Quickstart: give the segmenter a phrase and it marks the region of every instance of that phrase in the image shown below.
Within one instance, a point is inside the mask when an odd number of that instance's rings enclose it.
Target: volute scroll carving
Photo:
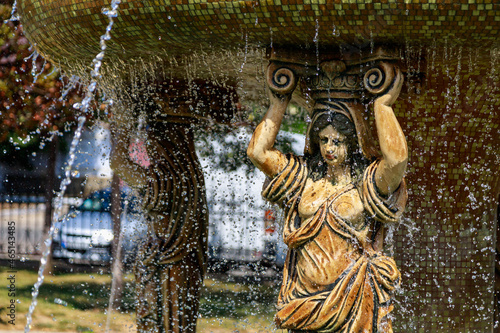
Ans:
[[[385,62],[380,62],[366,71],[363,78],[363,85],[367,92],[373,95],[378,95],[382,94],[390,87],[393,82],[395,76],[395,72],[399,70],[396,65]]]
[[[285,65],[275,62],[271,62],[268,67],[267,72],[267,81],[270,91],[274,94],[281,97],[286,96],[292,94],[297,84],[298,77],[294,70],[290,68],[290,66]]]

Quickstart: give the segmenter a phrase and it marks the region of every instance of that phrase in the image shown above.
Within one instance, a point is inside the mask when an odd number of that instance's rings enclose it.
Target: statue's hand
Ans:
[[[393,81],[388,89],[386,93],[378,97],[375,102],[375,105],[380,104],[387,106],[392,106],[400,94],[403,82],[404,81],[403,76],[399,68],[395,68],[395,73],[396,71]]]
[[[277,93],[272,89],[268,86],[268,96],[270,101],[270,105],[273,106],[280,106],[286,108],[288,105],[291,99],[292,95],[292,93],[286,94],[281,94]]]

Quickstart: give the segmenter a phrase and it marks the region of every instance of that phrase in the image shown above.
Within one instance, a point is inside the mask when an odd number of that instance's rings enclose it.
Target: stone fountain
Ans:
[[[220,122],[227,124],[235,113],[241,112],[240,103],[261,99],[267,65],[291,70],[300,82],[293,95],[296,102],[312,111],[317,87],[339,99],[358,98],[368,132],[375,132],[370,113],[372,98],[387,89],[385,65],[397,65],[405,75],[405,84],[393,108],[408,142],[409,159],[407,172],[408,204],[402,227],[388,230],[387,237],[401,273],[402,291],[395,297],[397,309],[392,312],[395,331],[469,332],[489,331],[498,326],[496,288],[500,281],[495,273],[495,257],[500,249],[497,245],[497,212],[500,192],[499,87],[500,57],[498,39],[500,28],[500,5],[491,0],[373,1],[274,0],[270,1],[146,1],[128,0],[120,2],[104,59],[100,92],[115,100],[114,114],[144,114],[158,124],[159,131],[175,133],[169,140],[183,143],[178,149],[175,145],[166,153],[174,157],[192,152],[191,135],[184,124]],[[100,9],[110,5],[109,1],[65,0],[18,0],[18,9],[26,35],[39,53],[62,68],[68,74],[78,74],[84,79],[89,65],[99,52],[99,38],[108,24]],[[202,210],[186,225],[195,227],[199,243],[184,242],[181,247],[163,247],[164,239],[151,239],[151,247],[175,253],[167,261],[179,254],[177,250],[196,248],[193,257],[182,257],[197,267],[196,286],[203,273],[204,191],[193,190],[193,209]],[[179,174],[180,179],[197,173],[195,154],[187,169]],[[148,189],[149,197],[161,202],[158,188],[145,185],[137,184]],[[288,85],[285,76],[277,76],[276,89]],[[187,188],[202,184],[202,178],[196,176]],[[180,169],[175,161],[164,168]],[[147,174],[132,178],[148,180]],[[160,319],[153,316],[155,326]]]

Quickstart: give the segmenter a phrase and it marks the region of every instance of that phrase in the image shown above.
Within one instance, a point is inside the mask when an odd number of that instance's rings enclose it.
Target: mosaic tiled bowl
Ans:
[[[308,48],[323,48],[341,44],[367,45],[371,42],[376,43],[404,44],[409,42],[427,45],[446,42],[482,46],[492,45],[497,41],[500,28],[499,3],[494,0],[413,0],[407,1],[385,0],[268,0],[264,1],[164,0],[122,0],[113,30],[107,57],[124,59],[159,54],[167,50],[170,55],[188,55],[192,52],[251,47],[267,47],[277,45],[290,45]],[[102,8],[110,6],[110,0],[19,0],[18,4],[25,32],[38,51],[45,57],[55,62],[91,61],[99,51],[99,38],[104,32],[109,19],[101,13]]]

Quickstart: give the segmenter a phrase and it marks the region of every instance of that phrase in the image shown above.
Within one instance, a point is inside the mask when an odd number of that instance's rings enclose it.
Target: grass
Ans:
[[[46,277],[39,294],[37,307],[34,314],[32,329],[42,331],[77,332],[104,332],[107,318],[106,314],[111,280],[110,274],[98,273],[88,274],[60,274]],[[268,332],[275,331],[272,321],[275,310],[274,306],[279,288],[277,282],[259,283],[239,283],[221,279],[207,278],[202,289],[200,304],[200,318],[198,322],[198,332]],[[26,323],[26,314],[31,303],[31,294],[37,273],[29,270],[19,270],[16,274],[16,316],[15,325],[9,325],[6,306],[10,301],[7,288],[7,268],[0,268],[0,330],[23,330]],[[113,312],[110,327],[113,332],[135,332],[134,301],[135,284],[132,275],[125,275],[124,295],[120,311]]]

